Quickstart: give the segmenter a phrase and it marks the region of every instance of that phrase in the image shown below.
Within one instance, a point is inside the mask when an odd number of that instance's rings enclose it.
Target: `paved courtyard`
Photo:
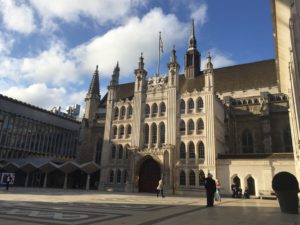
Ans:
[[[136,194],[114,193],[91,191],[90,192],[69,190],[65,191],[61,190],[12,188],[8,193],[3,188],[0,192],[0,225],[27,225],[31,224],[35,225],[39,224],[56,225],[77,225],[98,224],[103,225],[107,224],[112,225],[116,224],[125,225],[150,225],[154,224],[161,225],[177,225],[175,224],[190,225],[198,224],[205,225],[222,225],[226,224],[235,225],[272,225],[300,225],[300,215],[281,214],[277,200],[266,200],[252,199],[248,200],[240,199],[223,198],[221,202],[216,203],[215,207],[211,208],[204,207],[206,203],[204,198],[189,197],[178,197],[168,196],[163,199],[150,194]]]

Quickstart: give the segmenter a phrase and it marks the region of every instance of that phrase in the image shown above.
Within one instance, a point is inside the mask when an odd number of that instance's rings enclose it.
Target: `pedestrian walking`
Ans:
[[[9,185],[12,179],[10,175],[9,174],[6,178],[6,188],[7,192],[9,189]]]
[[[220,182],[217,178],[216,180],[216,188],[215,197],[215,201],[221,201],[221,192],[220,194],[221,184]]]
[[[163,199],[165,197],[163,193],[163,182],[161,178],[158,183],[157,190],[157,198],[159,195],[160,192]]]
[[[208,173],[208,177],[207,175],[205,186],[207,198],[207,207],[213,207],[214,203],[214,195],[216,191],[216,183],[214,179],[213,181],[212,174]]]

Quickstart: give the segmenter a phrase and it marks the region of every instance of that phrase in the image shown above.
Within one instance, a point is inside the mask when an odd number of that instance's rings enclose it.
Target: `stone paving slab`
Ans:
[[[207,225],[222,225],[226,224],[235,225],[300,225],[300,216],[281,213],[277,200],[241,199],[223,198],[221,202],[217,202],[213,208],[206,208],[206,198],[169,196],[165,198],[157,198],[155,194],[141,194],[115,193],[92,191],[60,190],[23,188],[14,188],[9,191],[0,190],[0,225],[27,225],[31,224],[36,225],[87,225],[91,224],[96,225],[113,225],[117,224],[126,225],[174,225],[178,224],[183,225],[192,225],[196,224]]]

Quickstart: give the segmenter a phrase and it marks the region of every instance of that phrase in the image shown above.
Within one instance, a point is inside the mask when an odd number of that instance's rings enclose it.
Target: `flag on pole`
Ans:
[[[159,46],[161,53],[165,52],[163,50],[163,42],[161,36],[161,31],[159,34]]]

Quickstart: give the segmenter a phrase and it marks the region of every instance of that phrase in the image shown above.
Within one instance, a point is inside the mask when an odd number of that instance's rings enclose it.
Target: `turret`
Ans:
[[[204,73],[205,79],[205,91],[214,91],[214,87],[213,70],[213,65],[211,61],[212,57],[211,57],[210,53],[208,53],[207,60],[206,64],[205,65]]]
[[[113,85],[114,86],[119,84],[119,74],[120,72],[119,63],[117,62],[116,68],[115,66],[112,76],[112,78],[110,84],[111,85]]]
[[[143,88],[145,85],[146,80],[147,72],[144,68],[144,62],[143,53],[141,53],[139,64],[137,69],[135,69],[135,92],[139,92],[143,90]]]
[[[168,86],[178,86],[178,76],[180,68],[179,63],[178,65],[177,60],[175,46],[173,46],[173,49],[171,53],[170,62],[168,65]]]

